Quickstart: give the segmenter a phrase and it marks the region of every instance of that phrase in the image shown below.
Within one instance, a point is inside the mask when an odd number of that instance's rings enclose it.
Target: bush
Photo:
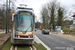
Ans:
[[[63,27],[63,32],[68,32],[68,28],[67,27]]]
[[[74,32],[74,29],[70,29],[69,27],[63,27],[63,32],[66,33]]]
[[[71,29],[70,32],[74,32],[74,29]]]

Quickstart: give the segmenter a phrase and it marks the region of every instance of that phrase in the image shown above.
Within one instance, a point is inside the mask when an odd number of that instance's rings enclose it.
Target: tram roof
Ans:
[[[21,11],[27,11],[32,12],[33,16],[34,14],[34,10],[31,8],[27,8],[21,7],[17,7],[16,12],[14,13],[18,14],[20,10]]]
[[[27,8],[21,7],[17,7],[17,11],[11,15],[15,15],[16,14],[20,11],[27,11],[32,12],[33,16],[34,14],[36,18],[37,17],[34,13],[34,10],[31,8]]]
[[[27,8],[21,7],[17,7],[17,9],[23,9],[34,10],[31,8]]]

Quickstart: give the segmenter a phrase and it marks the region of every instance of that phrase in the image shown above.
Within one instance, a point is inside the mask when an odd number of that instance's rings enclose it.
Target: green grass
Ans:
[[[1,33],[0,35],[6,35],[11,33],[9,33],[5,34],[7,33]]]
[[[34,46],[37,50],[48,50],[41,44],[37,44],[35,41]]]
[[[0,35],[6,35],[6,33],[1,33]]]
[[[30,47],[28,46],[22,45],[18,45],[17,48],[17,50],[30,50]]]
[[[11,44],[10,39],[2,48],[2,50],[10,50],[11,46]]]
[[[10,40],[8,41],[7,42],[1,49],[0,47],[0,50],[10,50],[11,46],[11,44]],[[37,50],[48,50],[41,44],[37,44],[35,41],[34,46]],[[17,48],[17,50],[30,50],[30,47],[26,45],[18,45]]]
[[[2,48],[0,48],[0,50],[2,50]]]

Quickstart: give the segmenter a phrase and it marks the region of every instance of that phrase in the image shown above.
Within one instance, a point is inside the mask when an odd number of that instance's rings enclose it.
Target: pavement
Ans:
[[[6,42],[6,40],[7,42],[10,37],[10,33],[6,33],[8,34],[1,34],[0,37],[0,49]],[[3,33],[2,31],[1,33]]]
[[[0,31],[0,34],[5,33],[5,31]]]
[[[71,40],[67,38],[65,38],[51,34],[47,35],[41,33],[43,32],[40,31],[36,31],[36,33],[35,33],[38,38],[45,44],[52,50],[75,50],[75,41],[73,40]]]

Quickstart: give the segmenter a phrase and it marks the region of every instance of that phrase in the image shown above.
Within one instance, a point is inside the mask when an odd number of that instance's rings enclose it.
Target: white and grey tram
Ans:
[[[26,8],[18,7],[16,12],[14,14],[13,12],[12,19],[13,25],[12,29],[11,38],[11,43],[14,44],[34,44],[34,34],[35,20],[35,16],[34,12],[32,8]]]

